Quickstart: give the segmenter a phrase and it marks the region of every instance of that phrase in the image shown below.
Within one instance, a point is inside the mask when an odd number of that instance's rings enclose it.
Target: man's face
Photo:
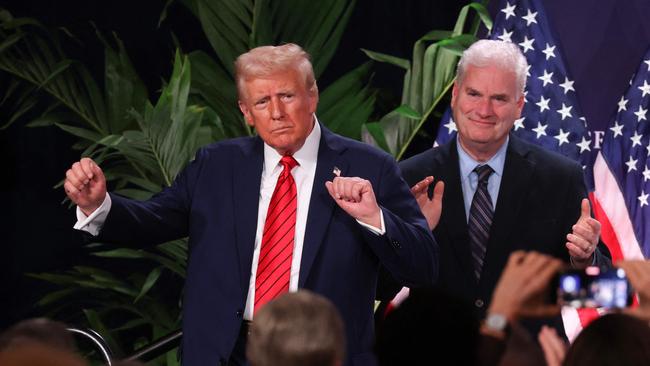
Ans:
[[[505,141],[509,132],[515,121],[520,116],[524,101],[523,95],[517,96],[517,85],[515,73],[494,66],[480,67],[469,65],[466,70],[464,79],[460,85],[457,81],[454,85],[452,93],[452,108],[459,135],[459,140],[464,149],[477,160],[486,160],[493,156]]]
[[[313,114],[316,110],[318,99],[318,94],[315,90],[311,92],[306,88],[304,79],[296,70],[287,70],[262,78],[246,80],[239,106],[248,124],[255,128],[260,137],[280,154],[285,155],[293,154],[302,147],[314,124]]]

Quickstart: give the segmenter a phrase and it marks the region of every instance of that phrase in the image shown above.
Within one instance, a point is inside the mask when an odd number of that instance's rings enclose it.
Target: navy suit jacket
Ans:
[[[581,200],[587,196],[582,170],[579,164],[565,157],[524,141],[511,134],[507,150],[504,168],[480,280],[475,280],[471,258],[468,229],[461,183],[458,152],[456,139],[436,148],[431,149],[399,163],[404,178],[411,186],[430,175],[445,182],[441,220],[433,232],[440,249],[440,270],[439,285],[474,303],[478,316],[482,317],[489,304],[493,291],[511,253],[517,250],[536,251],[569,261],[569,255],[566,246],[566,235],[570,233],[581,212]],[[601,251],[609,253],[603,244],[596,252],[596,262],[600,265],[611,266],[611,262]]]
[[[189,256],[183,306],[183,365],[198,366],[225,364],[233,349],[239,332],[248,291],[254,247],[263,160],[263,141],[258,137],[247,137],[215,143],[199,150],[194,161],[179,175],[171,187],[145,202],[134,201],[111,195],[113,204],[100,235],[103,240],[137,244],[153,244],[189,236]],[[375,361],[371,351],[374,337],[373,309],[378,272],[380,264],[401,281],[415,285],[433,284],[438,277],[438,248],[417,205],[391,156],[365,144],[338,136],[323,127],[306,228],[299,278],[299,288],[305,288],[328,297],[338,308],[346,325],[348,365],[373,365]],[[337,205],[326,190],[325,182],[332,179],[335,165],[341,170],[342,176],[357,176],[371,181],[377,200],[383,211],[386,233],[380,237],[365,229]]]

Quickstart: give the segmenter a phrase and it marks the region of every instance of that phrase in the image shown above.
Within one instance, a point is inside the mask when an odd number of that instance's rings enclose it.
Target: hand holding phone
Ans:
[[[522,317],[545,317],[557,315],[560,310],[556,304],[548,302],[548,297],[551,281],[562,266],[562,262],[558,259],[541,253],[533,252],[515,251],[510,256],[493,294],[488,313],[497,313],[505,316],[510,323]]]
[[[617,266],[625,270],[630,283],[631,283],[638,295],[638,306],[633,308],[627,309],[626,313],[646,320],[650,320],[650,261],[638,260],[627,260],[616,263]]]

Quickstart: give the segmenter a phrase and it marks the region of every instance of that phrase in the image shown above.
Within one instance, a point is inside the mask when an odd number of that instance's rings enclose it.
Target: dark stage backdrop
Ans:
[[[26,278],[23,273],[60,269],[85,260],[80,248],[81,238],[70,229],[74,221],[74,211],[61,204],[64,197],[63,191],[51,188],[63,177],[66,168],[79,157],[69,147],[75,140],[55,128],[28,129],[19,123],[0,133],[2,178],[0,182],[0,201],[2,205],[0,271],[0,307],[0,329],[22,319],[40,314],[33,304],[48,289],[45,284]],[[548,16],[557,34],[585,116],[598,130],[603,130],[616,109],[616,103],[650,43],[650,3],[646,0],[547,0],[546,4]],[[173,51],[170,30],[178,36],[185,51],[210,48],[197,23],[183,7],[174,6],[162,28],[157,28],[158,17],[164,1],[144,0],[83,1],[75,0],[1,0],[0,7],[5,7],[16,16],[34,17],[51,26],[66,26],[85,43],[76,57],[100,71],[103,60],[102,50],[94,37],[91,20],[105,35],[114,30],[124,42],[136,68],[152,91],[160,86],[160,78],[169,76]],[[464,1],[404,0],[359,0],[336,55],[319,82],[324,87],[344,73],[367,60],[359,49],[364,48],[410,59],[413,43],[430,29],[450,29]],[[373,86],[387,90],[388,97],[397,100],[401,94],[402,72],[387,65],[377,65]],[[420,141],[413,152],[430,146],[431,141]],[[425,128],[433,135],[438,126],[432,125]],[[0,115],[0,122],[7,119]]]

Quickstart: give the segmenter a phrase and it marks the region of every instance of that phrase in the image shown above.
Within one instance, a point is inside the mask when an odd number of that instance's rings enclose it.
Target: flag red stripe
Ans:
[[[584,329],[588,324],[599,317],[600,315],[597,309],[593,308],[582,308],[578,309],[578,314],[582,328]]]
[[[603,210],[598,200],[592,192],[589,195],[595,217],[601,224],[601,239],[607,246],[612,256],[612,261],[615,262],[624,258],[619,241],[616,235],[615,231],[610,222],[609,219]]]

